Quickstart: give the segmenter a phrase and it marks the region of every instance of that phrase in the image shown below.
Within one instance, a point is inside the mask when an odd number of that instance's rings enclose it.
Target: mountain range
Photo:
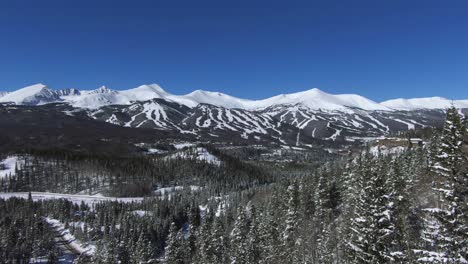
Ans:
[[[283,105],[300,104],[310,109],[335,110],[343,110],[349,108],[359,108],[365,110],[380,110],[385,111],[427,109],[444,109],[454,105],[459,108],[468,108],[468,100],[452,100],[440,97],[434,97],[407,99],[399,98],[378,103],[359,95],[353,94],[343,94],[335,95],[324,92],[316,88],[301,92],[289,94],[283,94],[260,100],[251,100],[234,97],[223,93],[198,90],[185,95],[175,95],[167,92],[157,84],[142,85],[136,88],[125,90],[113,90],[105,86],[100,87],[95,90],[83,90],[71,89],[53,90],[43,84],[36,84],[10,92],[0,92],[0,102],[4,103],[9,102],[26,105],[37,105],[54,102],[65,102],[76,107],[94,109],[107,105],[128,105],[136,101],[144,101],[158,98],[178,103],[190,107],[194,107],[201,103],[214,105],[226,108],[238,108],[248,110],[255,110],[262,109],[276,105]]]
[[[312,144],[315,140],[352,141],[369,137],[376,137],[416,128],[440,125],[444,117],[444,110],[452,105],[462,109],[468,108],[468,100],[460,100],[454,101],[439,97],[408,99],[396,99],[378,103],[359,95],[351,94],[334,95],[322,91],[316,88],[298,93],[284,94],[261,100],[251,100],[234,97],[223,93],[198,90],[185,95],[176,95],[169,93],[156,84],[144,85],[128,90],[113,90],[104,86],[94,90],[81,90],[73,89],[53,90],[43,84],[37,84],[10,92],[0,92],[0,102],[7,107],[12,105],[45,106],[71,115],[84,113],[93,119],[127,127],[138,127],[158,129],[193,135],[201,140],[220,140],[233,139],[253,141],[265,141],[298,146]]]

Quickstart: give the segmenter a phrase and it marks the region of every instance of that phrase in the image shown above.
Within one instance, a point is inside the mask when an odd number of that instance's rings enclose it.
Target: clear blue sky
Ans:
[[[454,99],[468,99],[468,1],[398,0],[384,1],[336,0],[318,1],[262,1],[157,1],[83,0],[79,1],[15,0],[0,2],[0,90],[12,90],[31,84],[42,82],[55,89],[70,87],[92,89],[104,84],[114,89],[127,89],[146,83],[157,83],[172,93],[181,94],[197,89],[220,91],[237,96],[255,99],[317,87],[330,93],[357,93],[378,101],[398,97],[418,97],[438,95]]]

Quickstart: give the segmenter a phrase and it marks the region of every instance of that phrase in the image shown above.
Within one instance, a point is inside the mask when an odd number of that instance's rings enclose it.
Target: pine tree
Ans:
[[[413,189],[414,185],[412,177],[416,173],[417,169],[411,158],[411,151],[410,151],[394,159],[391,164],[391,168],[387,176],[389,180],[389,187],[391,188],[390,201],[391,205],[389,208],[390,220],[395,230],[396,231],[391,233],[391,252],[390,254],[393,261],[404,262],[413,261],[412,252],[418,242],[413,240],[419,236],[413,236],[413,234],[418,232],[415,227],[410,224],[410,217],[413,210],[410,205],[415,204],[410,195],[416,190]]]
[[[197,232],[196,238],[197,244],[196,242],[197,247],[196,254],[196,263],[209,263],[209,262],[211,258],[212,247],[211,240],[211,224],[210,217],[205,217],[205,218]]]
[[[258,225],[259,240],[258,245],[260,249],[261,255],[262,256],[259,263],[264,264],[272,263],[274,259],[275,260],[279,258],[279,253],[277,249],[280,243],[279,238],[279,234],[278,227],[275,220],[273,218],[273,214],[269,211],[272,209],[266,209],[261,216],[260,221]]]
[[[166,244],[165,251],[165,259],[166,263],[171,264],[183,264],[184,262],[184,252],[182,240],[183,240],[182,233],[176,226],[174,222],[172,222],[170,226],[169,233]]]
[[[464,137],[467,133],[466,128],[457,109],[453,106],[447,110],[446,120],[444,125],[437,155],[435,157],[435,162],[432,168],[435,173],[435,186],[434,190],[439,193],[439,205],[435,208],[425,209],[429,214],[426,220],[425,240],[432,246],[427,250],[423,251],[425,255],[422,260],[433,258],[440,262],[468,262],[468,204],[467,206],[468,188],[467,154],[463,152]]]
[[[394,232],[394,225],[392,221],[392,213],[391,192],[384,172],[387,170],[385,162],[376,160],[367,154],[364,158],[363,162],[358,169],[358,173],[355,187],[358,192],[353,213],[354,216],[348,225],[347,252],[349,263],[385,263],[392,260],[391,254],[392,235]]]
[[[147,263],[152,259],[153,259],[155,255],[153,246],[151,242],[148,238],[149,233],[147,229],[143,229],[140,233],[138,240],[135,247],[134,255],[133,259],[135,259],[137,263]]]
[[[332,263],[334,249],[332,244],[333,240],[331,236],[331,225],[333,224],[334,216],[333,210],[337,205],[339,199],[339,195],[334,182],[330,184],[329,179],[332,176],[326,171],[322,171],[319,175],[319,179],[316,191],[316,201],[315,222],[314,226],[316,239],[316,255],[315,259],[320,263]]]
[[[211,263],[215,264],[217,263],[222,264],[228,262],[228,250],[227,239],[225,233],[224,225],[223,225],[221,217],[215,217],[211,233],[210,243],[211,245],[212,253],[210,257]]]
[[[128,245],[125,240],[121,240],[117,247],[116,251],[117,257],[117,261],[120,263],[130,263],[131,258]]]
[[[252,204],[251,206],[250,204],[250,228],[248,234],[248,247],[249,251],[248,260],[249,263],[259,263],[263,256],[262,255],[262,249],[260,237],[260,234],[259,219],[258,219],[256,207]]]
[[[287,191],[288,195],[287,210],[284,231],[283,229],[282,236],[282,242],[283,240],[281,251],[282,255],[282,259],[286,261],[291,261],[296,264],[299,260],[298,247],[298,240],[297,231],[298,226],[299,216],[298,210],[299,206],[298,187],[295,182],[288,187]]]
[[[247,254],[248,256],[248,236],[247,238],[249,228],[247,220],[244,209],[240,206],[237,211],[237,217],[230,235],[230,258],[232,264],[244,264],[248,263]]]

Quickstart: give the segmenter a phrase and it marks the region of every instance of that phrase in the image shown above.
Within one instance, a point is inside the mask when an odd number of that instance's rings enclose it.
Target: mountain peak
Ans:
[[[111,89],[104,85],[102,86],[99,87],[99,88],[92,91],[89,93],[115,93],[115,91],[111,90]]]
[[[128,90],[126,91],[145,91],[152,92],[156,93],[160,95],[165,94],[170,94],[164,90],[161,86],[155,83],[151,84],[146,84],[139,86],[136,88]]]
[[[308,93],[306,92],[313,93],[327,93],[318,88],[313,88],[305,91],[304,92]]]
[[[56,92],[50,89],[45,85],[41,83],[31,85],[15,91],[7,94],[0,98],[0,102],[12,102],[16,104],[42,104],[50,102],[59,101],[60,99]]]
[[[38,84],[35,84],[28,86],[22,88],[14,92],[21,91],[36,91],[36,92],[41,90],[44,89],[49,89],[46,85],[41,83],[36,83]]]

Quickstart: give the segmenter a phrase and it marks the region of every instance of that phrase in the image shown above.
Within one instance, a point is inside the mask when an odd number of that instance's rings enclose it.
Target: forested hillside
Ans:
[[[456,108],[450,108],[442,131],[427,130],[417,132],[431,138],[423,144],[407,144],[390,153],[390,143],[364,147],[359,151],[350,147],[345,154],[288,148],[278,150],[259,146],[240,146],[200,144],[172,145],[141,145],[124,154],[67,150],[54,148],[8,150],[1,153],[0,183],[0,258],[6,263],[41,263],[47,260],[52,264],[70,259],[78,263],[358,263],[468,263],[468,162],[466,122]]]

